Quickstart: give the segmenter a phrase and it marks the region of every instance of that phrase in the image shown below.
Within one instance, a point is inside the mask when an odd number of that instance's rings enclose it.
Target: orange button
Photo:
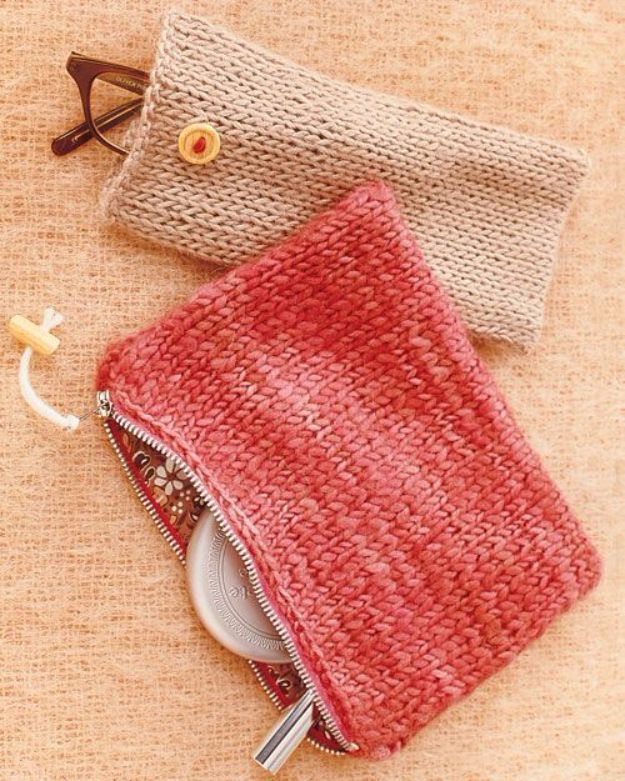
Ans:
[[[178,146],[181,157],[189,163],[201,165],[211,162],[218,154],[220,150],[220,137],[216,130],[208,123],[193,123],[186,126],[180,133],[178,139]]]

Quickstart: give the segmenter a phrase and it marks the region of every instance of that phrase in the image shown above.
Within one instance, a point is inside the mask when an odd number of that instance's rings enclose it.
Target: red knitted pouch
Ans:
[[[208,284],[160,322],[110,347],[97,375],[111,440],[150,513],[181,558],[201,503],[212,496],[231,537],[245,554],[251,573],[292,653],[293,667],[255,664],[257,674],[284,705],[304,687],[312,690],[320,718],[310,733],[316,742],[376,758],[387,756],[443,709],[507,663],[599,579],[600,561],[577,521],[525,439],[398,212],[392,193],[381,183],[361,187],[277,248]],[[171,489],[158,477],[174,470]]]

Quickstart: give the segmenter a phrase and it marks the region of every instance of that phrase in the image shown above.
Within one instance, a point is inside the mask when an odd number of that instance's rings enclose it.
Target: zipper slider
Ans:
[[[301,698],[284,712],[280,719],[269,732],[253,754],[254,760],[263,768],[273,774],[277,772],[306,736],[313,723],[314,697],[312,690],[307,690]]]
[[[109,392],[107,391],[99,391],[96,395],[97,404],[95,414],[102,418],[106,418],[110,417],[113,407]]]

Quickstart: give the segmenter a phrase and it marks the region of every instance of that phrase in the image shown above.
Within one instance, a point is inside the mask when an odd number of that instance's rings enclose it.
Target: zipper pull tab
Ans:
[[[280,719],[269,732],[254,753],[253,758],[261,767],[273,774],[277,772],[305,737],[313,723],[313,716],[314,704],[312,691],[307,690],[301,698],[284,712]]]
[[[108,391],[98,391],[96,395],[97,405],[94,414],[95,414],[102,418],[106,418],[110,416],[112,412],[112,402]]]

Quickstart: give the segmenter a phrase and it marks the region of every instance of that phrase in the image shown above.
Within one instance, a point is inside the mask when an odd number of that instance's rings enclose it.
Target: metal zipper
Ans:
[[[182,564],[186,563],[184,551],[153,507],[151,500],[137,480],[113,434],[107,419],[111,419],[123,429],[174,462],[187,478],[215,516],[226,537],[240,556],[246,568],[253,591],[264,612],[278,632],[290,657],[295,669],[306,689],[313,693],[314,702],[328,731],[345,752],[351,753],[360,749],[357,744],[346,740],[336,724],[325,703],[319,694],[287,630],[279,619],[267,598],[261,585],[251,556],[234,532],[212,496],[186,462],[162,443],[120,414],[115,410],[108,391],[98,391],[97,396],[97,413],[103,420],[105,431],[113,449],[122,464],[125,473],[142,504]],[[252,660],[250,664],[258,680],[273,702],[280,707],[280,702],[275,694],[268,686]],[[309,737],[309,741],[319,749],[327,753],[339,755],[343,753],[321,745]]]
[[[266,680],[254,660],[247,660],[260,686],[271,701],[280,711],[284,710],[284,706],[274,690],[268,685]],[[345,756],[346,751],[350,751],[348,749],[339,751],[331,748],[318,742],[315,738],[307,737],[307,741],[317,749],[325,753],[336,756]],[[352,747],[351,751],[358,750],[357,743],[349,743]]]

